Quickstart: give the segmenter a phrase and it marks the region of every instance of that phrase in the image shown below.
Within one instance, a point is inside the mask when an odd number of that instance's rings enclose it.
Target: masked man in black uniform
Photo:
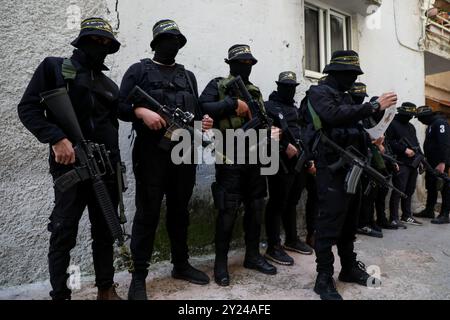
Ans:
[[[228,286],[230,281],[227,265],[229,248],[234,224],[240,206],[243,201],[245,207],[244,224],[246,251],[244,267],[257,270],[265,274],[276,275],[277,269],[267,262],[264,257],[260,254],[259,249],[261,222],[264,209],[264,199],[266,195],[266,179],[261,174],[259,164],[249,164],[246,160],[246,164],[216,164],[216,181],[212,186],[215,204],[219,211],[216,223],[215,245],[216,255],[214,270],[215,282],[221,286]],[[260,90],[250,82],[249,78],[252,68],[257,62],[252,54],[249,45],[239,45],[231,46],[228,52],[228,59],[224,59],[230,67],[230,75],[226,78],[216,78],[210,81],[199,98],[204,112],[209,114],[213,118],[217,128],[225,135],[226,130],[235,130],[241,128],[252,116],[248,104],[228,88],[227,84],[239,75],[253,98],[257,100],[263,109],[264,103]],[[236,159],[236,154],[227,154],[227,158]]]
[[[433,112],[430,107],[425,106],[417,109],[417,117],[420,122],[427,126],[426,135],[424,145],[424,154],[431,167],[438,171],[439,173],[449,175],[450,161],[450,127],[445,117],[439,115]],[[449,181],[441,180],[431,173],[427,171],[425,178],[427,193],[427,198],[426,207],[421,213],[415,215],[424,218],[432,218],[431,223],[438,224],[445,224],[449,223],[450,200],[450,185]],[[434,209],[437,199],[439,190],[442,196],[442,204],[440,213],[438,217],[434,220]]]
[[[181,33],[177,24],[171,20],[161,20],[154,25],[151,46],[155,53],[153,59],[144,59],[129,68],[123,78],[120,90],[120,111],[124,119],[132,122],[137,135],[133,146],[133,168],[136,180],[136,212],[133,224],[131,245],[131,249],[134,265],[134,270],[128,296],[132,300],[147,300],[145,280],[147,276],[149,263],[152,253],[156,231],[159,221],[162,200],[166,195],[166,224],[171,246],[171,254],[173,266],[172,277],[203,285],[210,282],[207,275],[191,266],[188,261],[187,235],[189,220],[188,206],[195,182],[196,164],[173,164],[171,157],[172,143],[164,138],[166,123],[159,114],[149,109],[150,106],[130,104],[126,99],[136,84],[162,104],[172,108],[176,108],[193,113],[196,120],[202,120],[204,130],[212,128],[212,120],[205,115],[203,119],[197,101],[198,94],[196,78],[194,74],[175,62],[176,54],[187,42],[185,36]]]
[[[118,140],[118,99],[119,91],[117,85],[102,72],[109,69],[103,64],[105,57],[118,51],[121,44],[115,39],[111,26],[102,18],[90,18],[82,21],[80,34],[71,44],[76,47],[70,59],[51,57],[45,58],[35,72],[18,107],[19,116],[23,124],[36,136],[39,141],[50,145],[50,154],[49,161],[51,174],[54,180],[73,169],[73,165],[76,161],[73,145],[62,128],[57,125],[55,118],[41,101],[40,94],[56,88],[66,87],[76,115],[85,139],[105,145],[109,152],[114,169],[120,161],[120,154]],[[114,272],[113,261],[113,240],[102,212],[94,195],[91,180],[78,183],[63,193],[55,188],[55,205],[47,228],[51,233],[48,257],[52,300],[71,299],[71,291],[66,284],[68,277],[67,271],[70,261],[70,251],[75,247],[79,221],[87,205],[91,224],[93,260],[98,290],[98,299],[120,299],[116,293],[113,281]],[[118,189],[115,174],[103,178],[114,205],[118,206]]]
[[[361,176],[361,182],[363,194],[362,197],[362,204],[360,208],[357,233],[369,236],[381,238],[383,237],[382,230],[375,222],[374,218],[375,208],[375,203],[379,193],[379,189],[378,185],[373,185],[367,177]],[[383,174],[386,167],[384,161],[381,157],[382,139],[376,141],[372,141],[372,145],[369,144],[371,161],[371,165]],[[368,98],[366,84],[357,81],[349,92],[350,93],[355,104],[359,105],[363,103],[367,96]],[[377,124],[381,119],[384,113],[380,112],[375,114],[377,117],[372,116],[362,121],[361,122],[366,129],[371,128]]]
[[[301,141],[301,131],[298,110],[294,100],[297,84],[295,72],[287,71],[280,74],[277,83],[277,90],[272,93],[265,104],[268,115],[274,120],[274,124],[282,130],[282,137],[280,141],[280,168],[277,174],[268,177],[269,199],[266,207],[265,220],[266,233],[268,241],[268,246],[265,257],[273,262],[284,265],[293,265],[295,260],[283,250],[297,252],[303,254],[312,254],[313,250],[305,243],[299,239],[297,232],[297,206],[306,183],[307,168],[303,165],[299,173],[295,167],[300,157],[307,157]],[[282,222],[285,232],[286,239],[283,247],[281,246],[280,231],[280,222]],[[305,158],[304,164],[308,163]]]
[[[366,286],[371,279],[362,263],[357,261],[354,245],[357,223],[357,215],[359,211],[360,187],[354,195],[348,194],[345,188],[345,181],[348,170],[345,166],[334,171],[329,166],[338,162],[340,158],[340,154],[322,142],[314,144],[317,139],[307,140],[308,145],[312,145],[311,150],[317,153],[317,183],[319,202],[319,210],[315,223],[315,249],[318,274],[314,290],[323,299],[342,299],[335,286],[333,278],[334,268],[334,256],[332,252],[332,245],[337,244],[342,268],[338,279],[345,282],[352,282]],[[361,125],[360,121],[395,104],[397,99],[395,93],[384,94],[374,103],[355,104],[347,91],[351,89],[358,76],[362,74],[359,64],[359,58],[357,53],[353,51],[338,51],[333,53],[331,62],[323,71],[329,75],[320,84],[311,86],[302,104],[301,109],[309,128],[317,133],[315,137],[320,137],[320,132],[342,147],[352,146],[363,154],[367,154],[368,146],[371,142]]]
[[[389,204],[390,208],[390,218],[392,226],[405,229],[407,228],[405,224],[418,225],[422,225],[422,223],[413,217],[411,208],[412,196],[415,192],[418,173],[419,164],[416,160],[418,154],[405,143],[403,139],[405,138],[412,144],[412,148],[420,148],[416,133],[416,128],[409,122],[416,114],[416,105],[409,102],[404,102],[401,107],[397,108],[398,112],[386,132],[387,143],[389,144],[397,158],[401,163],[399,166],[399,172],[393,176],[393,185],[405,193],[409,197],[406,199],[400,199],[399,193],[392,193]],[[402,216],[399,220],[399,210],[401,202]]]

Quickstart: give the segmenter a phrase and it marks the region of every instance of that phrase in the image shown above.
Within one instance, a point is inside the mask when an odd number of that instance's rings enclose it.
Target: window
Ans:
[[[350,17],[330,8],[326,7],[312,5],[305,3],[305,10],[304,14],[305,20],[305,75],[308,77],[319,78],[322,76],[321,72],[327,63],[331,58],[332,53],[337,50],[346,50],[351,47],[350,41],[351,37],[350,35],[351,25]]]
[[[319,34],[320,36],[319,27],[319,17],[320,11],[317,9],[306,7],[305,10],[305,42],[307,50],[305,51],[306,69],[311,71],[320,72],[320,41]]]

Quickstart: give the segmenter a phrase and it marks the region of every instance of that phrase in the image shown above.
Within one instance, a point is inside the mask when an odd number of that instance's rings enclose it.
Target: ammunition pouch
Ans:
[[[219,130],[223,132],[228,129],[236,129],[240,128],[244,125],[245,121],[245,119],[241,117],[237,116],[229,116],[219,121]]]
[[[235,79],[231,74],[229,77],[220,79],[218,83],[219,100],[224,100],[227,95],[242,99],[244,97],[239,97],[231,85]],[[237,116],[228,116],[219,121],[219,129],[223,132],[228,129],[237,129],[243,127],[247,120],[244,118]],[[264,106],[264,103],[259,88],[253,85],[246,85],[246,87],[252,97],[257,100]],[[252,118],[255,119],[256,117]]]
[[[73,169],[57,178],[54,182],[54,185],[57,190],[63,193],[67,191],[75,185],[80,182],[90,179],[90,175],[89,171],[87,167],[83,167],[81,168],[77,168]]]
[[[172,77],[169,81],[163,78],[156,65],[151,59],[142,59],[141,64],[143,73],[141,86],[151,96],[163,104],[170,106],[175,106],[185,111],[195,113],[197,106],[197,100],[195,96],[195,93],[188,75],[183,65],[176,64],[175,70]]]

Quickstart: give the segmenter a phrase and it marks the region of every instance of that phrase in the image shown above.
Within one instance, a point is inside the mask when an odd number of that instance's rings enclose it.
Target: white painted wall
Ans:
[[[0,286],[12,285],[47,278],[47,262],[48,234],[46,224],[52,205],[53,197],[46,159],[47,147],[40,144],[25,130],[17,119],[16,106],[33,71],[46,55],[69,56],[72,49],[68,44],[79,32],[67,29],[65,9],[72,3],[80,6],[84,17],[93,14],[108,17],[116,25],[120,22],[118,37],[123,45],[119,53],[109,58],[107,64],[111,66],[110,76],[119,84],[124,73],[129,66],[140,59],[151,56],[150,45],[152,25],[159,19],[168,18],[176,20],[189,42],[180,52],[178,61],[196,74],[201,92],[212,77],[227,75],[228,69],[224,61],[229,47],[236,43],[249,43],[258,61],[251,78],[262,90],[266,98],[275,87],[275,81],[280,71],[292,70],[302,75],[304,43],[303,0],[192,0],[188,1],[174,0],[157,1],[139,0],[118,0],[118,16],[115,11],[116,0],[94,1],[88,0],[68,1],[56,0],[33,3],[23,0],[3,6],[0,15],[0,42],[2,46],[0,53],[0,67],[2,71],[0,97],[0,174],[1,178],[0,201]],[[419,104],[424,103],[424,71],[422,54],[401,45],[394,35],[393,0],[383,0],[382,30],[368,30],[362,16],[354,16],[354,47],[360,51],[363,68],[367,74],[360,79],[368,84],[370,94],[378,94],[383,91],[395,89],[402,100],[409,100]],[[417,42],[420,28],[417,0],[396,0],[400,41],[412,47]],[[83,272],[92,272],[88,234],[88,225],[85,217],[80,226],[79,244],[74,252],[74,262],[80,264]],[[199,169],[198,182],[194,197],[209,197],[209,186],[213,178],[213,168],[203,166]],[[130,164],[129,124],[121,123],[121,148],[123,158]],[[134,182],[130,173],[130,189],[125,198],[129,221],[134,215]],[[300,78],[299,97],[301,97],[310,84],[309,80]],[[12,27],[15,22],[20,27]]]
[[[359,78],[368,85],[368,92],[370,96],[379,95],[383,92],[394,91],[399,95],[399,105],[403,102],[408,101],[420,106],[425,104],[425,86],[424,53],[419,50],[419,42],[422,36],[420,3],[416,0],[384,0],[378,14],[380,18],[379,29],[371,29],[361,15],[357,17],[358,22],[359,50],[362,68],[365,74]],[[425,132],[424,126],[416,120],[412,120],[417,130],[419,140],[423,141]],[[425,190],[422,179],[420,177],[417,192],[418,199],[423,200]],[[417,206],[419,201],[416,197],[415,201]]]

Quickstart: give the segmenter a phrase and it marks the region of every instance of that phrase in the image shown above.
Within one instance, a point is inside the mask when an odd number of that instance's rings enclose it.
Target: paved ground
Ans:
[[[359,259],[370,265],[375,265],[380,268],[382,284],[380,289],[373,289],[337,282],[338,289],[345,299],[450,299],[450,225],[437,226],[430,224],[427,219],[422,227],[409,226],[407,230],[385,231],[383,240],[359,236],[356,245]],[[290,300],[301,299],[310,300],[319,298],[312,290],[315,278],[315,269],[314,256],[293,255],[295,259],[295,265],[291,267],[278,266],[278,275],[267,276],[242,268],[243,252],[240,250],[232,252],[230,269],[232,285],[226,288],[222,288],[213,283],[207,286],[196,286],[170,277],[171,265],[167,262],[152,265],[147,284],[150,299],[286,299]],[[49,283],[46,282],[0,289],[0,299],[48,299]],[[74,299],[95,299],[96,290],[93,286],[92,278],[84,278],[81,290],[75,292]],[[192,259],[192,263],[212,276],[213,256],[205,256]],[[119,295],[126,297],[130,275],[126,273],[119,273],[116,277]]]

